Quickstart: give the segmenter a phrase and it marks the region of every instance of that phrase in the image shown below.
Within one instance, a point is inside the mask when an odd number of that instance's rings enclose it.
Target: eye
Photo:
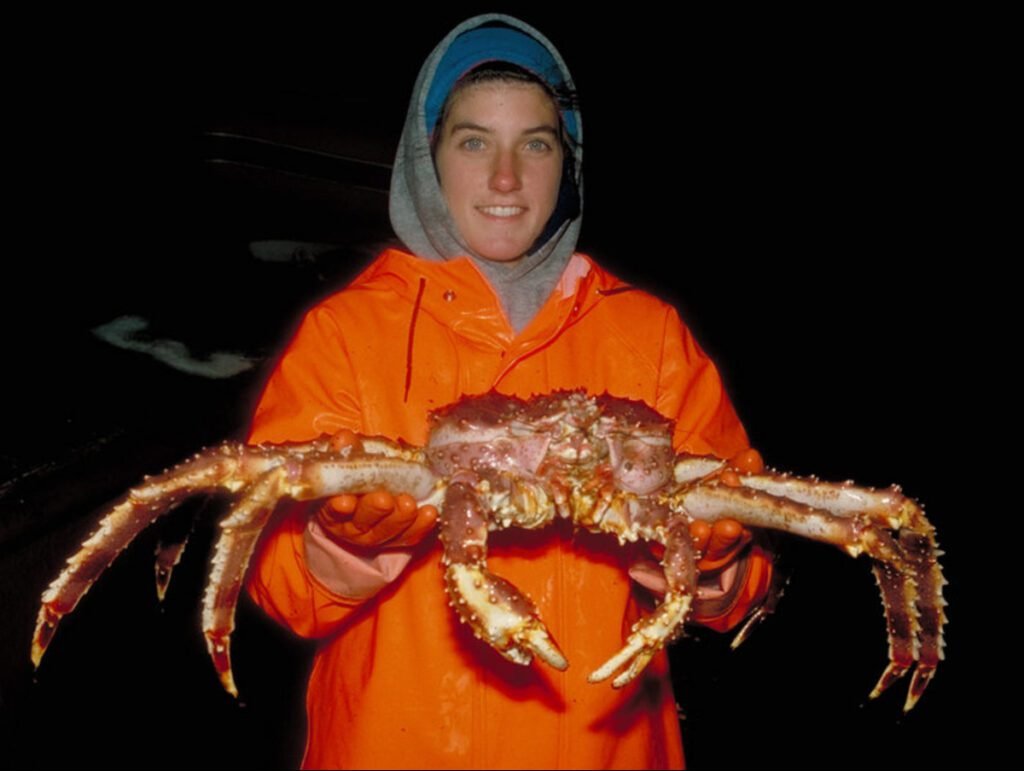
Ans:
[[[470,137],[460,141],[460,147],[467,150],[474,151],[485,149],[485,141],[480,137]]]
[[[550,144],[544,140],[540,139],[532,139],[526,144],[527,149],[536,152],[546,152],[552,149]]]

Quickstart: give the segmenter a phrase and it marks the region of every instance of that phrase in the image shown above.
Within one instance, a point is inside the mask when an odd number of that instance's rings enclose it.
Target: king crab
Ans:
[[[385,488],[440,506],[444,580],[455,612],[478,636],[509,660],[526,666],[536,656],[559,670],[569,666],[529,598],[487,568],[487,532],[507,527],[540,528],[561,516],[590,531],[614,534],[622,544],[642,539],[662,544],[667,591],[651,615],[635,623],[622,648],[589,676],[593,683],[613,677],[612,686],[621,687],[635,679],[656,652],[681,631],[696,593],[699,558],[688,529],[692,520],[736,519],[749,527],[780,530],[837,546],[852,556],[868,554],[881,591],[888,627],[889,663],[871,694],[873,698],[914,668],[904,711],[916,705],[943,654],[944,600],[934,532],[921,507],[894,487],[876,490],[765,471],[740,473],[724,459],[673,453],[671,422],[643,403],[606,395],[596,397],[577,392],[560,392],[525,400],[493,393],[467,398],[431,414],[430,438],[424,449],[378,437],[365,437],[340,449],[328,436],[312,442],[251,446],[231,441],[202,452],[163,474],[147,479],[113,506],[44,594],[31,649],[37,667],[62,617],[71,612],[93,583],[139,532],[192,494],[222,491],[241,495],[223,522],[204,599],[203,629],[209,651],[225,689],[237,696],[228,653],[236,605],[247,567],[261,533],[281,497],[305,500]],[[184,543],[160,549],[156,569],[158,595],[162,598]]]

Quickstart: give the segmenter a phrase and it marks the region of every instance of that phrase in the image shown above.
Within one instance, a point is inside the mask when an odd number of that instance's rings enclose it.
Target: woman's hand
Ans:
[[[752,538],[751,532],[735,519],[726,518],[710,524],[699,520],[691,522],[690,530],[696,549],[703,555],[697,564],[699,574],[695,611],[699,614],[703,608],[709,611],[728,604],[735,589],[738,570],[742,561],[739,557]],[[764,461],[756,449],[748,448],[731,457],[721,479],[724,484],[735,487],[740,486],[739,474],[757,474],[764,470]],[[630,568],[629,573],[633,579],[656,594],[664,595],[668,589],[662,568],[652,560],[640,560]]]
[[[330,537],[344,547],[351,546],[366,548],[393,547],[408,547],[419,543],[435,525],[438,517],[437,508],[431,505],[418,507],[414,498],[404,493],[393,495],[384,489],[365,494],[344,494],[329,498],[316,514],[319,525]],[[331,437],[331,447],[337,453],[355,444],[360,451],[362,446],[359,434],[343,428]]]
[[[395,495],[383,490],[361,495],[346,494],[329,498],[317,513],[318,522],[323,530],[334,540],[343,546],[355,546],[364,548],[391,547],[408,547],[419,543],[436,524],[438,513],[436,507],[430,505],[418,507],[414,498],[406,493]]]
[[[737,558],[752,538],[751,532],[735,519],[722,519],[711,524],[701,521],[691,522],[690,529],[696,549],[704,555],[696,564],[701,574],[698,585],[697,600],[717,600],[728,595],[734,587],[738,564]],[[641,560],[630,567],[629,574],[635,581],[656,594],[663,595],[667,590],[667,583],[661,566],[652,560]]]

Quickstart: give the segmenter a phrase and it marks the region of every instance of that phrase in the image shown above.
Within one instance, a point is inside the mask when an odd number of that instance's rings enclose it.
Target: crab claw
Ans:
[[[624,647],[588,676],[588,680],[593,684],[605,680],[621,668],[629,664],[628,668],[611,682],[614,688],[622,688],[638,676],[648,664],[652,657],[672,639],[676,630],[680,628],[689,611],[691,603],[691,595],[669,592],[654,614],[635,623]]]
[[[487,571],[479,564],[454,563],[448,567],[445,574],[446,583],[455,608],[461,620],[470,625],[477,637],[485,640],[504,657],[518,664],[529,665],[535,655],[556,669],[566,670],[569,664],[540,618],[536,606],[509,582]]]

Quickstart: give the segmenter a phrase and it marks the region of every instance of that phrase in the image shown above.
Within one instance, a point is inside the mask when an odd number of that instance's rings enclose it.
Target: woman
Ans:
[[[417,80],[391,180],[391,219],[404,248],[387,250],[352,284],[311,311],[277,367],[256,412],[250,442],[301,440],[346,430],[425,443],[429,410],[492,389],[521,397],[572,387],[643,400],[677,422],[676,449],[730,457],[749,445],[715,369],[670,307],[614,278],[575,249],[581,215],[581,124],[567,68],[555,48],[533,28],[511,17],[493,14],[469,19],[451,32],[428,57]],[[250,594],[267,612],[299,634],[321,639],[309,686],[306,767],[681,767],[683,759],[674,699],[663,652],[632,685],[620,690],[588,684],[586,676],[622,645],[623,633],[638,615],[638,590],[629,575],[657,590],[661,575],[605,536],[576,532],[564,524],[541,531],[495,533],[489,546],[488,567],[530,595],[571,664],[567,671],[508,663],[462,628],[446,606],[432,508],[418,508],[408,496],[341,496],[314,510],[299,508],[264,544],[248,583]],[[727,523],[702,536],[713,583],[695,607],[695,619],[723,630],[736,624],[765,595],[771,565],[736,523]]]

